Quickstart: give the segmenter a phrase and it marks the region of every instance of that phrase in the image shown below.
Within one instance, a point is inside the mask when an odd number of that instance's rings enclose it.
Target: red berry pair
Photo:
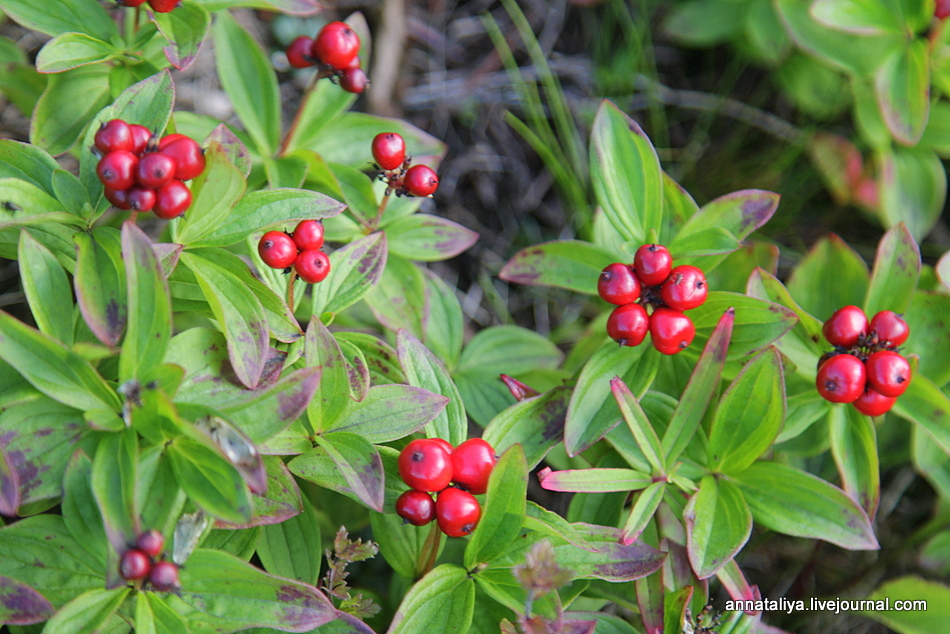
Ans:
[[[192,194],[183,181],[193,179],[203,172],[206,164],[202,150],[196,142],[185,135],[171,134],[158,140],[143,126],[114,119],[102,124],[94,137],[95,149],[104,154],[97,165],[97,174],[105,189],[105,197],[118,209],[141,211],[154,211],[157,217],[168,219],[179,217],[192,203]]]
[[[341,87],[348,92],[358,94],[363,92],[369,83],[367,76],[361,68],[361,61],[358,55],[361,43],[359,36],[350,26],[343,22],[335,21],[324,26],[314,39],[301,35],[293,41],[286,51],[288,62],[293,68],[305,68],[319,64],[337,78]]]
[[[135,547],[128,550],[121,557],[119,567],[120,574],[123,579],[130,581],[140,581],[146,579],[153,589],[164,592],[175,591],[179,589],[178,566],[172,562],[164,560],[155,561],[161,554],[164,548],[164,536],[156,530],[150,530],[140,534],[136,540]]]
[[[870,416],[879,416],[889,411],[898,398],[907,388],[911,380],[911,369],[906,359],[896,351],[897,346],[905,342],[909,334],[909,327],[901,317],[891,311],[880,311],[869,322],[863,311],[855,306],[846,306],[836,311],[823,326],[823,335],[836,349],[820,358],[816,384],[818,391],[826,400],[836,403],[851,403],[861,412]]]
[[[489,477],[497,459],[490,444],[479,438],[467,440],[454,449],[446,440],[436,438],[411,441],[401,453],[398,462],[399,473],[403,480],[412,489],[403,493],[396,501],[396,513],[407,522],[416,526],[422,526],[436,519],[440,529],[448,536],[461,537],[472,532],[480,519],[481,508],[473,494],[484,494],[487,490]],[[438,492],[437,501],[432,501],[431,492]]]
[[[622,345],[639,346],[649,330],[654,347],[663,354],[673,355],[688,347],[695,335],[695,326],[683,311],[698,307],[706,301],[708,288],[704,274],[700,269],[689,265],[672,266],[672,258],[666,247],[656,244],[648,244],[640,247],[635,254],[633,265],[618,263],[609,264],[602,272],[598,284],[598,292],[604,300],[617,306],[608,318],[607,327],[608,335]],[[647,306],[653,311],[648,315]]]
[[[180,0],[147,0],[147,1],[152,10],[158,13],[165,13],[170,12],[180,4]],[[129,7],[137,7],[145,3],[146,0],[119,0],[120,4]]]
[[[406,145],[402,136],[394,132],[376,134],[371,145],[372,154],[378,168],[383,171],[379,179],[386,181],[388,185],[387,194],[394,190],[397,196],[429,197],[438,189],[439,180],[433,169],[421,164],[410,167],[412,157],[406,155]]]
[[[261,237],[258,247],[259,256],[265,264],[276,269],[287,269],[292,266],[299,277],[310,284],[322,282],[330,272],[330,260],[322,250],[324,242],[324,228],[321,222],[314,220],[304,220],[299,223],[291,235],[278,231],[269,231]]]

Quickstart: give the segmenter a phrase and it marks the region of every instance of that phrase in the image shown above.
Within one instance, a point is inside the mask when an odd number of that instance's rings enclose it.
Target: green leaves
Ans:
[[[871,0],[817,0],[811,5],[810,12],[813,17],[826,26],[857,35],[875,35],[885,33],[889,31],[898,32],[902,26],[898,17],[885,4]]]
[[[37,55],[36,67],[39,72],[50,73],[57,73],[81,66],[103,61],[120,53],[113,46],[101,40],[83,33],[68,32],[60,35],[47,42]]]
[[[875,609],[865,612],[869,616],[902,634],[927,634],[943,627],[950,615],[950,588],[943,584],[911,576],[907,576],[890,581],[878,587],[867,599],[877,602]],[[896,601],[903,601],[903,606],[920,605],[916,601],[923,601],[927,609],[919,609],[900,611],[894,609]]]
[[[96,632],[112,616],[114,611],[121,605],[132,589],[126,585],[119,588],[108,590],[98,589],[87,592],[75,598],[54,615],[45,626],[43,631],[52,634],[72,634],[76,632]]]
[[[938,219],[946,198],[947,178],[939,157],[934,151],[924,148],[906,148],[896,147],[889,151],[882,151],[877,158],[880,168],[880,215],[884,226],[892,226],[904,221],[914,238],[920,240],[929,232]]]
[[[294,579],[307,584],[316,585],[319,577],[322,554],[319,518],[311,503],[304,496],[303,501],[303,512],[298,515],[280,523],[264,526],[257,544],[257,552],[266,570],[273,574]]]
[[[913,39],[906,47],[894,51],[883,61],[875,76],[875,92],[879,107],[889,130],[896,140],[906,145],[913,146],[919,141],[927,124],[930,103],[929,98],[930,73],[929,66],[930,48],[926,39]],[[867,5],[880,7],[884,11],[882,4],[865,0]],[[832,0],[839,3],[843,0]]]
[[[494,467],[490,476],[484,509],[480,520],[465,550],[464,564],[467,569],[472,569],[477,564],[490,561],[504,552],[520,533],[526,510],[526,495],[528,471],[524,453],[519,445],[515,445],[504,452]]]
[[[427,348],[407,331],[400,330],[397,336],[397,353],[409,384],[446,397],[448,402],[444,410],[431,422],[426,425],[427,436],[443,438],[455,446],[467,439],[467,423],[464,406],[454,383],[442,364]]]
[[[420,388],[403,385],[381,385],[371,387],[363,400],[358,402],[350,401],[338,420],[329,428],[333,431],[345,431],[358,434],[373,443],[391,442],[415,432],[434,419],[444,410],[449,399]]]
[[[88,122],[109,103],[108,68],[103,64],[84,66],[50,76],[45,90],[37,103],[31,123],[30,142],[55,155],[63,154],[79,139]],[[65,110],[73,115],[69,117],[60,116]]]
[[[378,451],[374,445],[360,435],[343,432],[334,432],[329,434],[317,435],[315,439],[320,449],[327,453],[354,493],[368,506],[374,510],[382,512],[384,495],[384,475],[382,462]]]
[[[65,271],[50,251],[36,240],[26,230],[21,230],[18,252],[18,258],[21,280],[31,311],[39,329],[43,333],[68,345],[73,343],[73,329],[72,310],[65,310],[72,302],[72,295]]]
[[[915,293],[920,275],[921,265],[919,248],[905,225],[901,223],[888,231],[879,243],[864,308],[866,314],[870,317],[883,310],[890,310],[900,314],[906,312]]]
[[[225,456],[210,442],[182,436],[178,438],[167,447],[167,455],[178,482],[194,503],[210,515],[230,524],[244,524],[251,519],[251,497],[248,488],[239,472]]]
[[[113,550],[117,553],[123,553],[130,542],[134,541],[138,531],[135,498],[137,476],[138,448],[137,435],[132,429],[121,433],[113,433],[103,436],[98,445],[91,472],[91,485],[93,494],[101,512],[105,529]]]
[[[102,6],[95,0],[53,0],[41,6],[29,0],[4,0],[3,11],[22,25],[54,37],[65,32],[75,32],[86,33],[105,41],[118,34],[115,23]]]
[[[318,317],[325,312],[339,312],[360,300],[377,282],[383,273],[387,260],[387,239],[385,233],[378,232],[358,239],[334,251],[330,256],[331,269],[334,273],[320,284],[313,287],[312,292],[311,314]]]
[[[389,241],[389,248],[392,253],[417,261],[437,261],[454,257],[471,247],[478,240],[478,234],[445,218],[424,214],[412,214],[397,219],[386,225],[385,232]]]
[[[188,67],[195,59],[208,32],[211,20],[208,11],[194,2],[181,2],[174,11],[163,13],[154,13],[153,18],[158,29],[169,41],[170,45],[164,49],[169,62],[178,70],[182,70]]]
[[[687,549],[691,565],[699,579],[705,579],[715,574],[724,565],[730,561],[747,542],[752,530],[752,515],[742,494],[729,480],[718,480],[710,475],[702,479],[699,490],[690,499],[683,512],[687,534]]]
[[[474,583],[464,568],[453,564],[442,564],[431,571],[411,588],[400,605],[386,634],[415,634],[419,632],[439,632],[445,634],[466,634],[471,623],[474,609],[475,593]]]
[[[206,168],[191,184],[193,201],[188,213],[183,220],[173,225],[175,241],[190,245],[208,234],[220,233],[223,227],[228,227],[227,220],[232,209],[245,191],[246,185],[242,172],[231,162],[223,145],[213,140],[205,150]]]
[[[586,294],[597,294],[597,281],[602,270],[609,264],[616,261],[616,255],[601,247],[585,242],[573,240],[565,240],[542,243],[519,251],[502,269],[499,273],[500,278],[507,281],[522,284],[560,287]]]

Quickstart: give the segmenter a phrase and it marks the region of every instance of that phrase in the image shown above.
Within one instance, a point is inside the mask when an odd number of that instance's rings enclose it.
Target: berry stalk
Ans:
[[[327,69],[321,68],[314,75],[306,90],[289,129],[283,139],[277,154],[278,159],[286,154],[291,139],[295,133],[313,90],[320,79],[328,77],[332,75],[332,71]]]
[[[417,570],[416,580],[420,579],[430,572],[434,566],[439,550],[441,540],[442,532],[437,524],[433,523],[422,549],[416,566]]]

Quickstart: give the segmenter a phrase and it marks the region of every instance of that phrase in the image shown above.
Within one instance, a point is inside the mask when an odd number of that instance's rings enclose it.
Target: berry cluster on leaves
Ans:
[[[286,52],[288,62],[291,67],[299,69],[317,65],[330,76],[336,77],[341,87],[346,91],[357,94],[362,93],[370,82],[362,69],[359,53],[361,43],[359,35],[345,22],[335,21],[324,26],[314,38],[299,36],[291,43]]]
[[[823,325],[823,335],[836,349],[820,357],[815,385],[822,397],[833,403],[850,403],[861,412],[870,416],[879,416],[889,411],[898,398],[907,388],[911,380],[911,365],[896,349],[908,339],[909,327],[902,317],[891,311],[879,311],[869,322],[864,312],[856,306],[845,306],[834,313]]]
[[[689,346],[695,336],[695,327],[684,311],[698,307],[705,302],[709,290],[702,270],[690,265],[672,266],[672,256],[665,246],[657,244],[645,244],[636,251],[633,264],[612,263],[603,270],[598,281],[598,292],[604,300],[617,306],[608,318],[607,334],[623,346],[640,346],[649,330],[653,346],[660,352],[669,355],[676,354]]]
[[[258,245],[258,252],[263,262],[272,268],[289,270],[291,266],[300,278],[309,283],[318,283],[324,280],[330,272],[330,260],[322,250],[324,242],[324,228],[321,222],[314,220],[304,220],[297,225],[292,234],[276,231],[269,231],[262,236]]]
[[[133,547],[126,551],[120,558],[119,571],[122,578],[128,581],[141,582],[145,579],[149,586],[157,591],[166,592],[176,591],[180,589],[178,567],[175,563],[160,558],[164,549],[164,536],[156,530],[148,530],[138,536]]]
[[[147,0],[148,4],[152,10],[158,13],[166,13],[170,12],[180,4],[180,0]],[[144,0],[119,0],[119,4],[128,7],[138,7],[147,2]]]
[[[372,154],[378,169],[382,171],[380,179],[387,183],[387,194],[394,192],[398,196],[429,197],[438,189],[439,180],[434,170],[423,164],[411,166],[412,156],[406,154],[406,145],[402,136],[394,132],[376,134],[371,145]]]
[[[405,447],[399,456],[398,465],[400,476],[411,489],[400,495],[395,504],[397,514],[410,524],[421,527],[435,519],[442,532],[451,537],[459,537],[472,533],[481,516],[481,507],[474,495],[487,492],[489,476],[498,459],[489,443],[479,438],[470,439],[453,448],[447,441],[437,438],[414,440]],[[430,493],[438,493],[434,502]]]
[[[193,139],[181,134],[170,134],[160,139],[147,128],[137,124],[129,124],[119,118],[102,123],[94,138],[95,150],[102,154],[95,171],[104,186],[106,199],[119,209],[141,212],[152,211],[160,218],[171,219],[182,215],[191,205],[192,193],[184,181],[194,179],[204,171],[206,164],[202,149]]]

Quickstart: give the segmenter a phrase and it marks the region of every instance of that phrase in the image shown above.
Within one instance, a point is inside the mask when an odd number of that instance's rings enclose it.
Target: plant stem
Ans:
[[[290,280],[288,285],[287,296],[287,303],[292,315],[295,311],[294,302],[294,292],[295,284],[297,277],[296,271],[292,271],[290,275]]]
[[[136,210],[132,210],[129,219],[134,226],[137,222],[137,217],[139,212]]]
[[[417,564],[417,579],[422,578],[431,571],[437,558],[442,534],[437,523],[433,523],[422,549]]]
[[[140,26],[141,6],[142,5],[135,7],[134,31],[133,32],[137,34],[139,30]]]
[[[390,188],[387,188],[387,192],[384,196],[381,202],[378,210],[377,215],[371,227],[375,230],[378,226],[380,222],[385,209],[391,196]]]
[[[313,90],[319,80],[331,76],[331,71],[321,69],[316,72],[306,90],[289,129],[287,133],[284,137],[277,153],[278,158],[283,156],[287,150],[291,139],[296,131]]]

